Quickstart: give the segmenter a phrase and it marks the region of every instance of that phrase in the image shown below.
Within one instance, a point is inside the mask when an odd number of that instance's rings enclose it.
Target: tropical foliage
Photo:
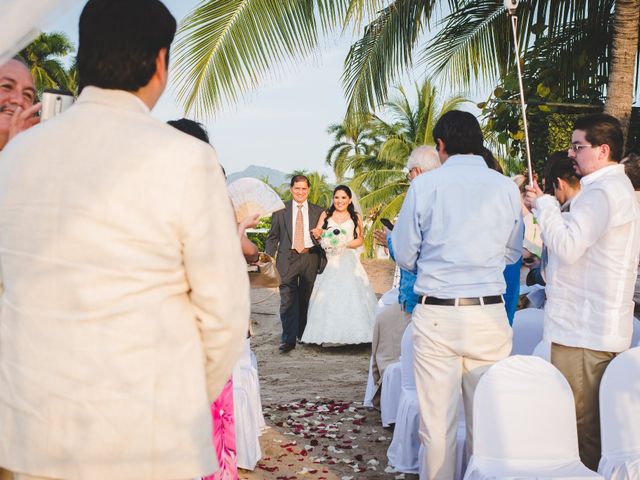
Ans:
[[[60,33],[43,33],[18,54],[25,62],[30,70],[38,92],[41,93],[44,89],[51,88],[68,90],[73,93],[77,93],[77,79],[75,65],[67,69],[64,64],[63,59],[75,51],[66,34]]]
[[[233,102],[283,65],[291,64],[308,55],[317,47],[322,36],[334,30],[352,29],[363,34],[352,46],[345,61],[343,81],[349,112],[373,111],[387,100],[390,86],[408,69],[429,67],[437,74],[444,75],[452,85],[467,88],[481,81],[494,83],[507,74],[513,64],[514,54],[511,44],[510,22],[501,0],[233,0],[204,0],[182,24],[178,45],[176,71],[180,85],[179,94],[188,109],[193,108],[202,113],[212,113],[226,102]],[[518,9],[521,52],[531,51],[537,36],[545,35],[549,65],[558,72],[559,84],[563,92],[574,92],[598,77],[608,76],[612,58],[619,58],[623,52],[634,57],[638,47],[638,0],[522,0]],[[634,78],[635,65],[627,60],[616,63],[617,75],[610,80]],[[430,42],[425,38],[435,11],[449,12],[439,23]],[[625,109],[630,112],[630,99],[626,99]],[[625,84],[625,93],[633,87]],[[614,33],[618,43],[614,49]]]

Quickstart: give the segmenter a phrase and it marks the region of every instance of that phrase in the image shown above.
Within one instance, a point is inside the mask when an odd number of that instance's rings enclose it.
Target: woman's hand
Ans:
[[[320,238],[322,234],[322,228],[318,227],[311,229],[310,232],[316,240],[320,239]]]
[[[260,214],[256,214],[251,216],[243,218],[238,225],[238,233],[240,236],[244,235],[247,228],[252,228],[258,225],[260,218]]]

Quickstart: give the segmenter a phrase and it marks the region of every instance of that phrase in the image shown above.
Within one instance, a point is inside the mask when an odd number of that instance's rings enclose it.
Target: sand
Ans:
[[[278,480],[311,479],[416,479],[417,475],[405,475],[388,471],[386,454],[393,432],[382,427],[378,410],[366,410],[362,404],[366,384],[370,353],[370,345],[335,347],[300,345],[288,354],[280,354],[278,350],[281,328],[278,314],[279,296],[277,291],[262,289],[252,291],[252,320],[254,331],[252,347],[257,357],[264,413],[268,428],[261,438],[262,458],[254,472],[241,470],[240,479],[273,479]],[[378,296],[390,288],[393,278],[394,264],[386,260],[364,260],[364,265],[374,290]]]

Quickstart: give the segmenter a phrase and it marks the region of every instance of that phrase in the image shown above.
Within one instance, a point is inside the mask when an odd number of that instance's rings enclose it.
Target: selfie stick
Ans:
[[[519,86],[521,109],[524,129],[526,156],[528,170],[529,184],[533,186],[533,173],[531,159],[526,108],[524,93],[523,81],[519,53],[519,46],[517,34],[517,20],[516,11],[519,1],[520,0],[504,0],[504,5],[509,16],[512,28],[516,62]]]

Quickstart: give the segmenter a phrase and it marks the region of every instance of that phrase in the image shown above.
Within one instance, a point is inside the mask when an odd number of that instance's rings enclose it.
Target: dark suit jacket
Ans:
[[[282,278],[286,275],[289,265],[289,254],[292,247],[293,236],[292,213],[292,200],[285,202],[285,209],[273,213],[271,227],[267,237],[265,248],[265,253],[276,258],[276,267]],[[308,202],[309,228],[314,229],[324,209],[319,206]],[[321,274],[326,264],[326,257],[322,249],[313,238],[315,245],[308,254],[320,255],[319,268],[318,270]]]

